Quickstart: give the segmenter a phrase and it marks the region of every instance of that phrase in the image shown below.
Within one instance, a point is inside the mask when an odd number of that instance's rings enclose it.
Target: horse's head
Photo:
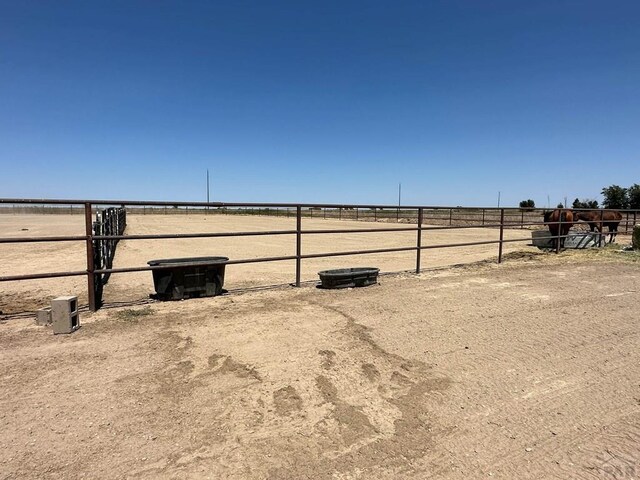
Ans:
[[[549,222],[552,214],[553,214],[553,211],[547,211],[542,214],[545,222]]]

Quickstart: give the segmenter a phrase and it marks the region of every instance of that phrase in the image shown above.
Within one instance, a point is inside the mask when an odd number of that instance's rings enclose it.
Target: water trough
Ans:
[[[379,268],[369,267],[361,267],[357,268],[351,268],[327,270],[318,273],[321,283],[322,288],[332,289],[362,287],[376,284],[379,272]]]
[[[219,295],[222,291],[224,282],[225,266],[229,258],[225,257],[196,257],[194,258],[183,258],[152,260],[147,262],[149,266],[162,268],[152,270],[155,290],[157,298],[161,300],[178,300],[197,297],[206,297]]]

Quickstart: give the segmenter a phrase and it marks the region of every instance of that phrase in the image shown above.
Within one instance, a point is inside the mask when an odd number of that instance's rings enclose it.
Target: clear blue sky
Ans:
[[[213,200],[396,203],[398,181],[403,184],[403,203],[453,205],[494,205],[500,189],[504,206],[532,197],[538,205],[579,197],[598,198],[603,185],[640,183],[640,2],[636,0],[450,1],[282,2],[50,1],[0,1],[0,196],[205,200],[205,169],[211,170]]]

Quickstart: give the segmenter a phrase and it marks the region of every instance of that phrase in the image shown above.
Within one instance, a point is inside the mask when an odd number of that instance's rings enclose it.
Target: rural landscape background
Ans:
[[[631,479],[640,476],[640,246],[640,89],[640,4],[632,1],[541,1],[277,2],[20,2],[0,2],[0,479],[158,478],[291,479]],[[335,283],[319,281],[319,273],[328,270]]]

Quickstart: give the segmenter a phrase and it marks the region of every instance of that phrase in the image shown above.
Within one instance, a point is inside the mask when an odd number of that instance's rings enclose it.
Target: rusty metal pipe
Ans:
[[[57,278],[61,277],[82,276],[87,275],[87,271],[56,272],[33,274],[20,275],[2,276],[0,278],[0,282],[29,280],[40,279]]]
[[[87,268],[87,283],[89,307],[90,311],[96,311],[98,307],[96,299],[96,276],[94,272],[94,252],[92,234],[93,236],[92,219],[92,205],[89,203],[85,203],[85,220],[86,242]]]
[[[62,236],[54,237],[48,236],[50,237],[16,237],[0,238],[0,244],[7,243],[24,243],[47,242],[55,242],[78,241],[86,241],[86,236]]]

